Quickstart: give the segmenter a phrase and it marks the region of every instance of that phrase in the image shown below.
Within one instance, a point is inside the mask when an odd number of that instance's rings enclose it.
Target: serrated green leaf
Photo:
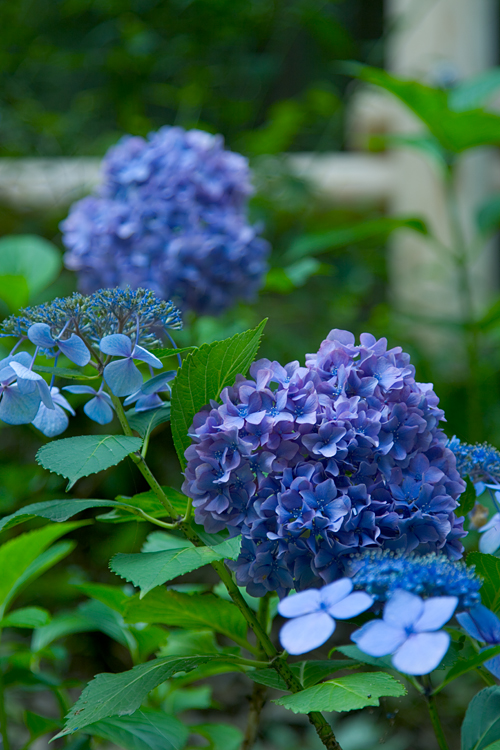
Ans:
[[[462,726],[461,739],[461,750],[485,750],[490,745],[500,740],[500,687],[494,686],[482,690],[474,696],[468,706]]]
[[[125,611],[124,621],[131,623],[142,622],[167,625],[185,628],[209,628],[228,636],[241,645],[246,645],[247,624],[241,613],[234,604],[218,598],[211,594],[193,595],[185,594],[172,590],[157,589],[150,592],[141,600],[138,596],[132,597]]]
[[[98,675],[86,686],[77,702],[67,714],[65,728],[54,739],[58,738],[112,716],[120,716],[133,714],[137,710],[148,693],[156,687],[180,672],[188,672],[215,657],[208,656],[185,657],[168,657],[155,659],[118,674],[103,673]]]
[[[190,727],[191,731],[204,737],[209,741],[208,750],[238,750],[243,740],[243,735],[241,731],[235,727],[223,724],[201,724]]]
[[[26,281],[31,298],[45,288],[56,279],[62,266],[61,252],[54,245],[44,238],[34,235],[13,235],[0,238],[0,275],[22,276]]]
[[[392,665],[391,656],[381,657],[373,657],[363,652],[355,645],[349,645],[345,646],[339,646],[332,650],[339,651],[346,656],[355,661],[372,666],[376,666],[386,670],[386,668],[395,669]]]
[[[414,217],[398,217],[392,218],[385,217],[340,227],[323,233],[303,235],[292,244],[284,256],[285,261],[291,261],[310,255],[314,255],[370,239],[385,238],[394,231],[401,228],[407,228],[422,234],[428,234],[427,227],[421,219]]]
[[[19,593],[26,579],[25,575],[29,573],[30,566],[34,564],[38,557],[57,539],[72,530],[79,527],[81,523],[69,523],[59,526],[48,526],[25,533],[6,542],[0,548],[0,569],[2,573],[0,577],[0,616],[4,613],[6,607],[15,594]]]
[[[131,409],[126,412],[127,421],[132,429],[139,433],[142,438],[151,433],[157,426],[170,421],[171,411],[171,404],[168,402],[161,406],[155,409],[142,412],[136,412],[135,409]]]
[[[74,588],[91,598],[99,601],[123,615],[127,602],[132,598],[124,592],[121,587],[106,584],[86,583],[74,585]]]
[[[500,740],[498,740],[493,743],[487,746],[484,750],[500,750]]]
[[[360,709],[366,706],[379,705],[379,698],[385,696],[399,697],[407,694],[404,686],[390,675],[383,672],[375,673],[359,673],[321,683],[296,694],[284,696],[274,702],[297,713],[308,713],[312,711],[348,711]]]
[[[115,499],[119,501],[123,500],[125,504],[130,504],[141,508],[151,515],[155,515],[157,509],[162,508],[164,516],[166,514],[162,506],[154,492],[150,490],[135,495],[131,497],[123,496],[119,496]],[[184,515],[187,508],[188,498],[180,491],[167,486],[162,486],[162,489],[170,503],[179,515]]]
[[[71,489],[78,479],[106,469],[119,463],[129,454],[140,450],[142,443],[142,439],[121,435],[87,435],[78,437],[58,439],[41,447],[36,456],[38,463],[48,470],[61,475],[69,480],[67,490]]]
[[[171,419],[172,435],[181,466],[185,466],[184,452],[191,443],[188,433],[195,414],[212,399],[217,399],[224,387],[233,384],[237,373],[245,374],[253,361],[258,350],[266,319],[255,328],[225,340],[204,345],[194,352],[188,354],[173,383],[171,405],[172,410]]]
[[[85,732],[93,736],[99,737],[125,750],[179,750],[185,745],[190,730],[173,716],[169,716],[165,712],[149,708],[141,708],[131,716],[122,716],[118,718],[109,718],[90,725],[85,728]]]
[[[10,613],[0,621],[0,628],[10,627],[31,628],[36,628],[48,624],[50,621],[50,613],[46,610],[36,606],[34,607],[26,607],[15,610]]]
[[[487,648],[467,659],[458,659],[449,671],[443,681],[434,692],[437,693],[441,691],[444,687],[455,679],[479,667],[484,664],[484,662],[496,656],[500,655],[500,644],[491,648]]]
[[[467,555],[466,562],[468,566],[474,565],[477,574],[483,578],[483,584],[481,588],[481,599],[483,604],[494,612],[497,612],[500,608],[500,559],[492,555],[478,552],[472,552]]]
[[[344,660],[332,660],[308,661],[292,664],[291,667],[292,672],[305,688],[311,687],[327,676],[344,669],[352,668],[357,663],[349,658]],[[255,682],[265,685],[272,688],[285,691],[289,690],[286,684],[280,675],[273,668],[269,668],[247,672],[247,676]]]

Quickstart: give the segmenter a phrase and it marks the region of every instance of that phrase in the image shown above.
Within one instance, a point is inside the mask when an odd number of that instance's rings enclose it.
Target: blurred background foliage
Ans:
[[[287,258],[290,248],[305,238],[384,217],[384,204],[345,208],[320,200],[307,183],[291,174],[281,152],[324,152],[344,149],[346,103],[354,84],[338,72],[337,61],[349,58],[381,67],[384,63],[383,0],[57,0],[21,0],[0,5],[0,157],[100,156],[125,133],[144,135],[166,124],[223,133],[227,146],[250,157],[256,190],[251,206],[253,220],[262,221],[273,250],[267,284],[254,306],[241,305],[220,318],[189,319],[178,344],[199,343],[231,335],[269,317],[260,355],[286,363],[315,350],[332,327],[371,332],[410,352],[420,381],[433,381],[448,419],[447,433],[465,440],[475,437],[500,445],[500,390],[497,317],[479,343],[474,383],[481,419],[478,425],[464,406],[471,388],[470,371],[460,370],[451,377],[438,352],[431,357],[419,345],[407,321],[394,308],[388,283],[386,233],[329,247],[317,257]],[[84,598],[73,584],[88,581],[117,584],[106,565],[114,552],[137,552],[147,533],[146,524],[97,524],[70,533],[79,542],[69,557],[24,592],[19,604],[39,605],[56,612],[73,606]],[[0,422],[0,514],[8,513],[28,503],[64,497],[64,482],[34,465],[35,452],[45,439],[31,427],[10,428]],[[432,741],[427,727],[421,725],[421,704],[407,700],[397,708],[336,718],[338,736],[346,750],[362,750],[383,741],[389,750],[427,748]],[[108,634],[90,632],[66,637],[45,654],[50,673],[71,677],[70,687],[98,672],[130,668],[130,660],[125,648]],[[63,254],[59,225],[68,209],[59,205],[42,212],[0,204],[0,235],[37,235],[50,241]],[[36,303],[70,293],[77,287],[74,275],[64,270],[42,287],[19,283],[18,296],[5,292],[1,278],[26,272],[2,266],[6,256],[0,245],[0,312],[5,316],[19,304]],[[264,715],[262,748],[315,748],[315,741],[302,717],[285,715],[270,704]],[[80,480],[73,493],[79,497],[131,495],[146,488],[133,466]],[[168,425],[159,427],[149,450],[151,466],[162,483],[180,487],[181,479]],[[242,722],[246,686],[234,679],[217,684],[212,709],[233,696],[229,711]],[[467,689],[442,700],[446,730],[455,733],[469,695]],[[89,432],[89,421],[80,415],[71,421],[67,436]],[[26,700],[14,694],[8,707],[20,723]],[[45,686],[32,686],[31,707],[48,710],[36,691]],[[30,640],[16,632],[14,651]]]

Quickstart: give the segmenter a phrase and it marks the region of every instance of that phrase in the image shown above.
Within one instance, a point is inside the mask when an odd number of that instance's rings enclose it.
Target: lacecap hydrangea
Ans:
[[[347,573],[352,556],[370,549],[389,549],[403,554],[439,552],[455,560],[462,555],[463,518],[456,517],[457,499],[466,487],[456,468],[456,459],[439,424],[445,418],[431,384],[418,383],[409,356],[398,347],[387,350],[387,341],[365,333],[356,345],[353,333],[334,329],[322,343],[317,353],[307,355],[305,368],[296,361],[283,366],[265,359],[253,363],[249,379],[239,375],[234,386],[223,389],[220,404],[214,401],[196,415],[189,433],[193,442],[186,452],[187,463],[183,491],[194,500],[195,518],[209,533],[227,529],[233,534],[243,534],[241,554],[233,565],[238,582],[256,597],[275,590],[282,597],[291,589],[302,590],[334,581]]]
[[[247,213],[248,196],[253,192],[247,160],[241,155],[224,149],[223,137],[196,130],[185,131],[178,127],[164,127],[146,138],[126,136],[106,154],[102,166],[102,183],[96,193],[75,203],[61,227],[66,248],[65,263],[68,268],[77,271],[80,290],[88,294],[101,287],[125,286],[149,288],[164,299],[172,299],[182,310],[192,310],[199,314],[217,314],[230,307],[239,299],[252,300],[263,281],[269,244],[259,236],[260,227],[249,224]]]

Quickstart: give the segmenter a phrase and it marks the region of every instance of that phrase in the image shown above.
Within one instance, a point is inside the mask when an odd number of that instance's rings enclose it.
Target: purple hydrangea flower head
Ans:
[[[68,411],[73,416],[75,416],[75,412],[71,406],[61,393],[58,388],[53,386],[50,390],[52,401],[54,405],[52,409],[48,408],[43,401],[40,404],[35,418],[31,423],[47,437],[54,437],[65,431],[69,424],[69,420],[64,410]]]
[[[64,257],[67,267],[77,272],[81,290],[89,294],[100,287],[123,286],[146,286],[164,298],[172,298],[184,309],[190,309],[200,314],[217,314],[234,304],[237,299],[252,299],[263,281],[269,246],[259,235],[259,228],[248,224],[247,202],[252,190],[247,160],[240,155],[224,149],[223,139],[198,130],[185,131],[178,127],[165,127],[145,138],[126,136],[106,154],[102,166],[102,183],[97,193],[74,204],[67,219],[61,224],[63,239],[68,251]]]
[[[392,654],[392,664],[399,671],[407,674],[418,675],[427,674],[437,667],[448,650],[450,639],[450,635],[441,629],[454,614],[458,601],[456,596],[436,597],[424,600],[417,596],[401,589],[396,589],[384,608],[383,619],[370,621],[352,634],[351,638],[361,650],[372,656],[379,657]]]
[[[296,655],[305,653],[317,648],[327,641],[333,633],[336,626],[335,619],[349,619],[368,609],[373,603],[373,598],[364,592],[352,592],[353,586],[352,581],[348,578],[343,578],[320,589],[309,589],[282,599],[278,606],[278,612],[284,617],[293,618],[282,627],[280,634],[280,641],[283,647],[291,654]]]
[[[333,330],[315,354],[306,355],[306,368],[295,362],[285,366],[264,359],[253,364],[248,378],[238,374],[234,385],[221,391],[221,404],[213,402],[198,413],[189,432],[193,444],[186,451],[187,464],[183,491],[193,499],[196,521],[212,532],[227,529],[233,534],[242,533],[246,547],[240,559],[231,564],[239,583],[263,594],[267,589],[261,579],[260,546],[269,567],[273,558],[280,572],[280,590],[286,593],[285,577],[291,579],[287,589],[301,590],[329,583],[348,574],[350,558],[368,550],[386,549],[398,553],[440,553],[454,561],[462,555],[463,519],[455,516],[459,495],[466,487],[457,470],[455,457],[439,424],[445,418],[430,384],[418,384],[408,356],[398,347],[388,350],[386,340],[363,334],[359,345],[350,332]],[[217,448],[223,435],[228,438],[225,452]]]
[[[500,619],[484,605],[478,604],[467,612],[456,615],[457,620],[468,635],[477,640],[491,646],[500,644]],[[495,677],[500,678],[500,656],[497,656],[484,662],[484,665]]]

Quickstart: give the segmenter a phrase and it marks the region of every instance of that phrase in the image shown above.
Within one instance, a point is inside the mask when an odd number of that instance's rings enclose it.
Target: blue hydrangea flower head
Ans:
[[[460,474],[464,479],[467,477],[472,481],[475,487],[477,495],[483,494],[486,486],[494,486],[500,490],[500,452],[488,443],[476,444],[474,445],[461,442],[455,435],[449,442],[449,447],[455,454],[457,461],[457,468]]]
[[[280,632],[280,641],[283,647],[292,655],[302,654],[311,651],[325,643],[333,633],[336,627],[335,619],[349,619],[367,610],[373,603],[373,598],[364,592],[352,592],[353,586],[352,581],[348,578],[343,578],[319,589],[309,589],[282,599],[278,606],[278,612],[284,617],[291,618],[282,628]]]
[[[458,602],[457,597],[434,597],[424,601],[420,597],[400,589],[396,589],[384,607],[383,620],[371,620],[350,636],[360,649],[371,656],[379,657],[391,654],[393,666],[400,672],[413,675],[425,675],[437,667],[448,650],[450,639],[450,635],[441,629],[453,615]]]
[[[171,298],[185,310],[193,310],[199,314],[217,314],[234,304],[237,299],[251,300],[263,282],[269,246],[259,235],[259,228],[248,224],[247,202],[252,190],[247,160],[240,155],[224,149],[223,139],[198,130],[185,131],[177,127],[165,127],[145,138],[127,136],[107,152],[102,164],[102,183],[97,193],[74,204],[67,219],[60,225],[67,250],[65,261],[67,267],[77,272],[81,291],[89,293],[100,287],[124,286],[147,287],[165,299]]]
[[[456,616],[457,620],[468,635],[478,641],[486,643],[489,647],[500,644],[500,619],[484,605],[478,604],[467,612],[461,613]],[[500,679],[500,656],[497,656],[484,662],[484,666],[496,677]]]
[[[466,487],[456,468],[456,459],[439,424],[444,417],[431,385],[417,382],[408,356],[398,347],[388,350],[386,341],[363,333],[358,345],[352,333],[333,329],[315,354],[307,355],[305,368],[296,361],[285,366],[265,359],[252,364],[249,377],[237,376],[235,384],[221,391],[221,404],[211,403],[197,414],[189,432],[193,444],[186,450],[185,494],[193,499],[196,520],[212,533],[225,529],[243,536],[242,553],[232,565],[239,584],[258,597],[273,589],[282,597],[293,587],[298,591],[330,583],[348,574],[351,557],[370,549],[385,549],[404,554],[438,552],[455,561],[462,555],[463,519],[455,516],[459,496]]]
[[[458,597],[458,610],[464,610],[481,603],[480,590],[483,580],[475,573],[474,566],[468,566],[462,561],[450,560],[445,554],[433,553],[420,555],[412,553],[407,554],[380,549],[361,553],[351,558],[349,565],[348,572],[352,577],[355,589],[363,590],[373,596],[375,600],[385,602],[396,589],[402,589],[425,598],[437,597],[449,595]]]

